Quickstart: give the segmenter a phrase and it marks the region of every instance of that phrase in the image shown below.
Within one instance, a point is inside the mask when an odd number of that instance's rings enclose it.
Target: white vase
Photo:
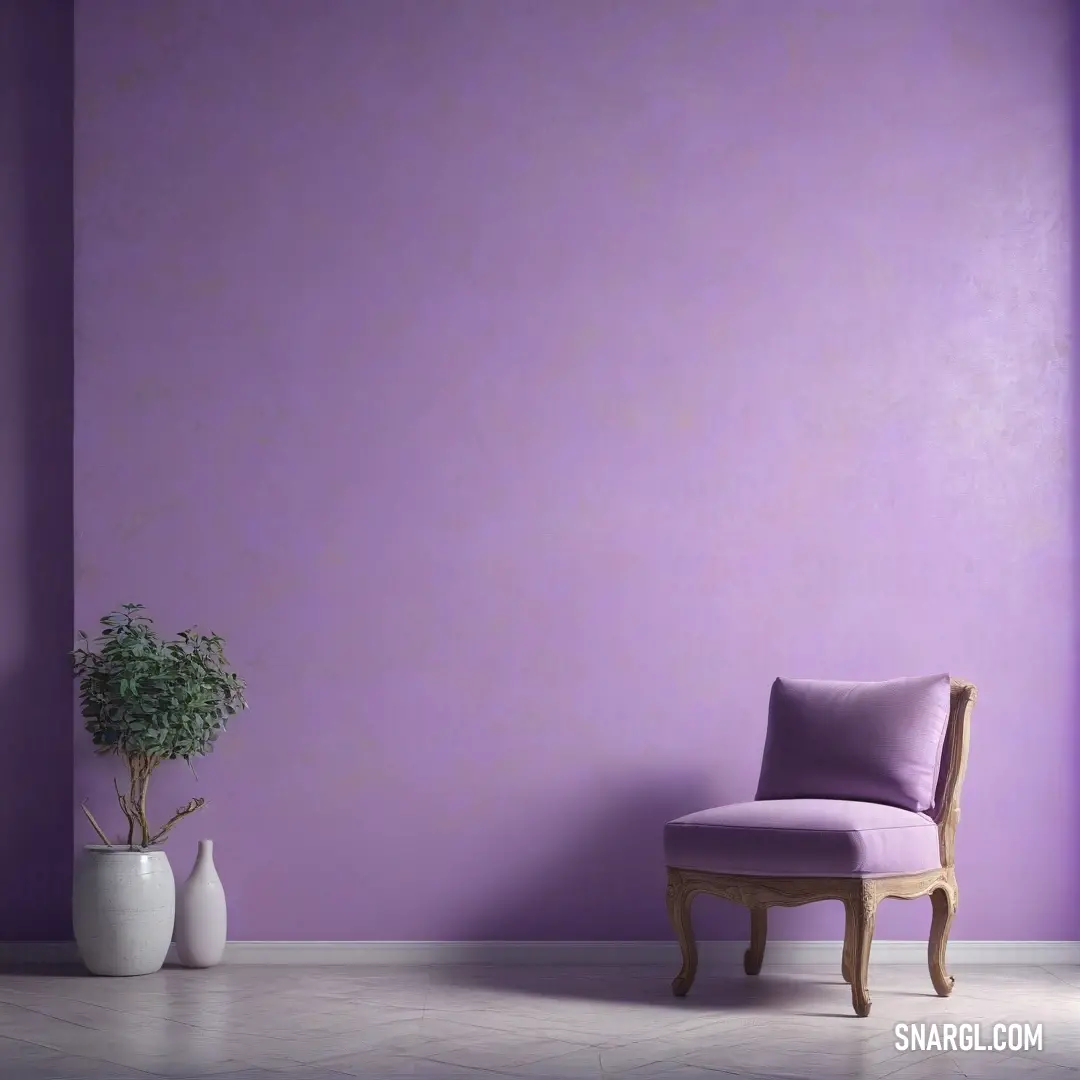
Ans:
[[[73,891],[73,924],[75,937],[83,963],[92,974],[114,976],[135,976],[157,972],[164,963],[173,932],[175,905],[175,882],[169,861],[164,851],[157,849],[140,850],[122,846],[91,845],[86,847],[75,869]]]
[[[176,905],[176,936],[177,956],[182,966],[205,969],[221,962],[227,937],[227,909],[224,891],[214,863],[212,840],[199,840],[197,857],[190,875],[177,892]]]

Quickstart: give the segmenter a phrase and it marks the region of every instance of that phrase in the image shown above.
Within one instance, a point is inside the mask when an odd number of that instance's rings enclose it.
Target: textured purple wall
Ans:
[[[160,813],[195,792],[212,803],[169,844],[183,874],[200,833],[216,837],[235,937],[255,939],[667,938],[659,830],[668,816],[753,794],[772,676],[874,678],[951,669],[981,686],[958,851],[963,898],[954,936],[972,939],[1073,938],[1080,843],[1074,812],[1069,385],[1069,130],[1066,4],[1055,2],[710,3],[97,2],[77,16],[76,605],[79,626],[119,601],[145,601],[168,629],[197,620],[226,634],[254,702],[194,779],[178,766],[156,789]],[[841,912],[825,905],[778,915],[780,937],[839,937]],[[77,733],[75,796],[109,807],[109,771]],[[892,903],[879,916],[880,937],[925,937],[929,906]],[[705,935],[743,935],[745,919],[716,905],[701,924]]]
[[[72,220],[73,14],[71,0],[0,0],[0,868],[0,939],[54,939],[70,937],[72,746],[70,736],[71,678],[65,653],[70,649],[73,598],[72,547]]]

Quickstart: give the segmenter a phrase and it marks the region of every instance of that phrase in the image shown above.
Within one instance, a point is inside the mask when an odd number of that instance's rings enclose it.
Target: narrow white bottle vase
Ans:
[[[194,968],[206,968],[218,964],[223,956],[227,935],[227,909],[224,891],[213,860],[213,841],[206,839],[199,841],[197,858],[190,875],[177,892],[175,932],[178,959],[183,966]]]

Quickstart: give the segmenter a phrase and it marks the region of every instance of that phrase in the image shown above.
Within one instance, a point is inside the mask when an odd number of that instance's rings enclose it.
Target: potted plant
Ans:
[[[129,773],[126,792],[113,783],[127,829],[113,841],[84,802],[82,809],[102,843],[87,846],[75,874],[73,902],[74,932],[84,963],[92,973],[104,975],[146,975],[161,968],[172,938],[175,910],[175,884],[168,858],[160,846],[176,824],[204,806],[204,798],[193,798],[160,825],[150,824],[147,799],[151,778],[162,762],[183,759],[191,767],[193,759],[209,753],[230,717],[247,707],[244,684],[228,666],[220,636],[189,629],[170,640],[163,640],[139,604],[128,604],[102,618],[100,635],[94,644],[82,631],[72,657],[79,684],[81,712],[97,753],[118,755]]]

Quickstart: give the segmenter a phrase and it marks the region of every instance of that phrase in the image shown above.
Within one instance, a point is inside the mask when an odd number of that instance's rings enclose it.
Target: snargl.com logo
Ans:
[[[976,1052],[983,1051],[1013,1053],[1029,1051],[1041,1052],[1043,1048],[1043,1032],[1041,1024],[1015,1023],[997,1023],[986,1025],[975,1023],[899,1023],[894,1026],[895,1050],[900,1051]]]

